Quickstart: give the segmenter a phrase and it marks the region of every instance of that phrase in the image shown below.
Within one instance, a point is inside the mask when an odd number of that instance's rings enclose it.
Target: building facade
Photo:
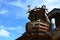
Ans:
[[[54,40],[60,40],[60,9],[59,8],[55,8],[50,12],[49,12],[48,16],[50,20],[51,24],[51,29],[52,27],[51,32],[52,33],[50,33],[53,39]],[[53,18],[55,20],[52,20],[56,22],[52,23],[51,21]]]

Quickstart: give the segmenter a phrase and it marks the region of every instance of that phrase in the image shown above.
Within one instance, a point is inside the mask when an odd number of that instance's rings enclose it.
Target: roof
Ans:
[[[60,8],[54,8],[53,10],[48,13],[48,17],[49,17],[55,13],[60,13]]]

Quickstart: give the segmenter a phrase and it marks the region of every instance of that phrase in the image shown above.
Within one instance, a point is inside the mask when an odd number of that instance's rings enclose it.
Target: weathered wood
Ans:
[[[23,35],[19,38],[16,40],[52,40],[52,39],[49,34],[46,33],[50,30],[50,22],[47,20],[49,20],[47,15],[45,11],[46,10],[43,5],[42,8],[37,8],[30,11],[29,10],[29,15],[28,19],[31,21],[27,23],[26,26],[26,31],[24,35]]]

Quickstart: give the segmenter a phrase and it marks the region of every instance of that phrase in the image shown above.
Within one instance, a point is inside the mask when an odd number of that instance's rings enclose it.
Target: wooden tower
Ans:
[[[30,10],[29,10],[28,14],[29,12],[29,17],[27,18],[31,21],[27,23],[26,24],[26,31],[22,36],[15,40],[52,40],[52,39],[49,34],[47,34],[50,28],[50,23],[47,15],[46,12],[47,8],[46,10],[46,5],[45,7],[44,5],[40,8],[41,7],[37,8]]]

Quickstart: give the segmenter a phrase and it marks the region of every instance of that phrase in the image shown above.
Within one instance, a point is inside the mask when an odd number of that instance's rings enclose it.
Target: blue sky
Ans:
[[[0,0],[0,40],[14,40],[22,35],[25,31],[25,27],[26,23],[30,20],[27,19],[28,15],[27,13],[26,15],[26,13],[28,9],[28,7],[26,6],[31,5],[31,9],[32,9],[37,6],[37,7],[41,7],[43,4],[47,6],[48,10],[49,11],[53,9],[54,8],[60,8],[60,1],[58,0]]]

